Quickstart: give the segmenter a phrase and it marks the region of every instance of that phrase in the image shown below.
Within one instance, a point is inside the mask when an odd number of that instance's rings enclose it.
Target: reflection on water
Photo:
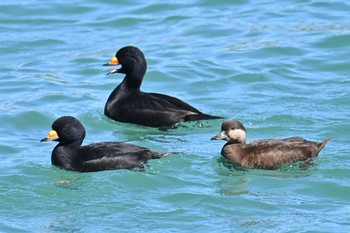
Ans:
[[[303,178],[312,175],[317,167],[314,163],[307,163],[301,162],[292,164],[284,165],[281,169],[275,170],[248,169],[245,169],[241,166],[221,156],[212,159],[216,162],[213,164],[215,171],[223,178],[216,182],[218,189],[218,193],[229,196],[231,195],[252,194],[249,188],[249,182],[255,177],[266,177],[287,179],[294,178]],[[257,195],[255,193],[253,196]]]
[[[318,165],[313,162],[303,162],[303,161],[290,164],[285,164],[279,169],[274,170],[252,169],[244,169],[241,165],[236,163],[221,156],[217,160],[217,165],[216,170],[219,174],[228,176],[251,175],[267,176],[278,177],[282,178],[285,177],[304,177],[309,175],[313,173],[313,171],[317,169]]]

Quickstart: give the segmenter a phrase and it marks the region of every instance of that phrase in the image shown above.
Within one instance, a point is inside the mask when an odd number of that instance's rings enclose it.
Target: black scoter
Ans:
[[[331,139],[331,137],[321,142],[308,141],[300,137],[293,137],[282,139],[269,139],[257,140],[250,143],[246,143],[247,133],[243,125],[239,121],[231,120],[223,123],[220,133],[212,138],[212,140],[225,140],[227,142],[222,149],[221,154],[226,158],[240,165],[244,168],[251,169],[263,169],[270,170],[279,169],[282,165],[301,161],[310,162],[312,158],[318,155],[323,148]]]
[[[132,169],[138,167],[140,167],[150,159],[158,159],[171,153],[154,152],[146,148],[130,144],[119,142],[102,142],[81,146],[86,134],[85,129],[79,120],[71,116],[63,116],[54,121],[52,125],[52,129],[46,137],[40,141],[58,141],[59,143],[53,150],[51,156],[51,161],[53,165],[69,170],[81,172],[94,172],[106,170],[123,169]]]
[[[138,48],[131,46],[127,46],[120,49],[109,63],[103,65],[108,66],[121,65],[121,68],[110,71],[107,75],[117,73],[121,73],[125,74],[124,80],[113,91],[110,95],[105,106],[104,112],[106,116],[116,121],[138,124],[153,127],[171,127],[179,122],[184,121],[221,119],[222,117],[208,115],[201,112],[178,98],[162,94],[154,93],[146,93],[141,91],[140,87],[147,69],[147,63],[143,53]]]

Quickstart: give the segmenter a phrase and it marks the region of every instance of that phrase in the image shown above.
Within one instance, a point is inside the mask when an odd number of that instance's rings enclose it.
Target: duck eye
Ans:
[[[237,128],[233,127],[232,126],[231,130],[235,130]]]

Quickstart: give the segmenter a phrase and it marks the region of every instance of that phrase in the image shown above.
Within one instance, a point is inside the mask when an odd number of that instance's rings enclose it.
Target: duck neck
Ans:
[[[74,164],[74,156],[71,156],[77,148],[79,148],[81,143],[75,142],[68,145],[64,145],[61,143],[60,143],[56,146],[52,152],[51,157],[51,163],[56,166],[63,167],[63,168],[71,170],[72,168],[72,164]]]
[[[140,82],[132,81],[132,79],[127,76],[125,76],[125,77],[121,83],[112,91],[107,102],[119,100],[119,96],[124,96],[134,91],[138,91],[140,90],[141,80]]]
[[[227,145],[238,144],[242,145],[246,144],[246,141],[243,141],[235,139],[232,139],[225,144]]]
[[[124,79],[122,83],[121,84],[125,85],[126,88],[127,86],[127,90],[140,90],[140,87],[142,83],[143,77],[144,76],[129,74],[127,74]]]

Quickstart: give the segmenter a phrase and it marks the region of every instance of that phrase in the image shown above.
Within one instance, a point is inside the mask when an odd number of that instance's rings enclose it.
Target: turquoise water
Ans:
[[[18,0],[0,2],[0,166],[0,232],[350,232],[350,162],[349,158],[350,78],[350,1],[301,0],[275,1],[244,1],[202,0],[165,2],[161,1],[96,1],[61,1]],[[313,167],[303,170],[293,167],[275,171],[235,171],[219,155],[224,142],[209,141],[220,129],[221,121],[187,123],[176,129],[165,132],[151,128],[113,122],[103,115],[104,104],[110,93],[122,79],[122,75],[104,76],[110,70],[102,65],[111,59],[117,49],[126,45],[136,45],[144,51],[149,67],[142,88],[146,91],[166,93],[183,99],[204,112],[242,121],[248,130],[248,140],[270,137],[302,136],[311,140],[322,140],[329,137],[334,138],[319,155]],[[160,151],[181,151],[185,153],[149,162],[145,171],[131,171],[123,170],[81,174],[58,169],[51,165],[50,155],[55,143],[40,143],[56,118],[63,115],[72,115],[80,119],[87,129],[86,144],[101,141],[120,141],[132,143]]]

